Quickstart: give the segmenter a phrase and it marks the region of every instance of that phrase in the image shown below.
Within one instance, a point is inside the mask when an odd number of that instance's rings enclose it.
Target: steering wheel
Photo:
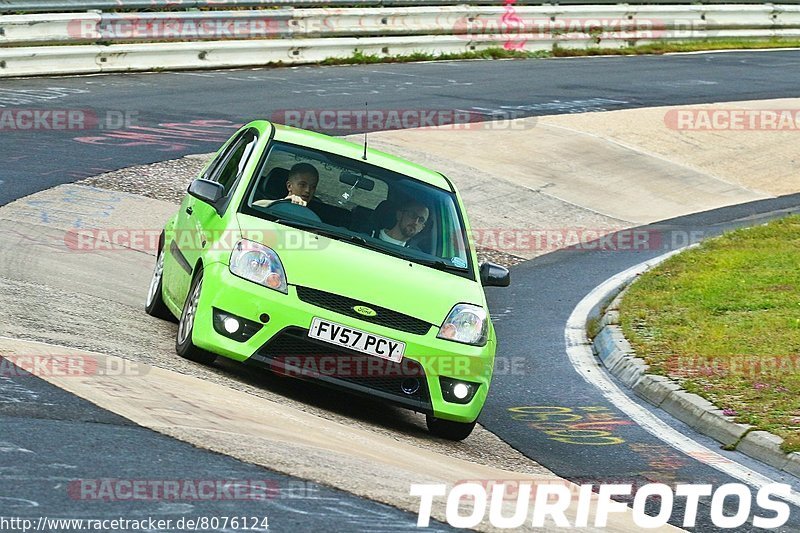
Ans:
[[[291,199],[283,198],[272,202],[269,206],[270,213],[305,219],[315,222],[322,222],[319,216],[307,206],[303,206],[292,202]]]

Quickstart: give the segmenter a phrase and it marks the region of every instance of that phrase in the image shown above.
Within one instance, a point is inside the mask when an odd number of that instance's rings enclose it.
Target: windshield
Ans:
[[[454,194],[417,180],[364,162],[304,147],[274,141],[257,175],[252,181],[242,205],[241,212],[309,230],[440,269],[466,274],[471,271],[464,227]]]

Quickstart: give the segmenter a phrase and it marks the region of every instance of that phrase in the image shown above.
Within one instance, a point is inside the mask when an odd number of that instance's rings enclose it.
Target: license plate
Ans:
[[[397,362],[402,360],[405,347],[405,343],[379,336],[315,317],[308,332],[309,337],[381,358]]]

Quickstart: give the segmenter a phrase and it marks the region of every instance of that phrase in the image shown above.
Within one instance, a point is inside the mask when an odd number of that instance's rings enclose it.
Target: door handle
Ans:
[[[193,208],[190,206],[185,209],[185,212],[189,215],[191,215],[193,212]]]

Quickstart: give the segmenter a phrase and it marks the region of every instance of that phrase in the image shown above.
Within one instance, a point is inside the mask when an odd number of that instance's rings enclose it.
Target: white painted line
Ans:
[[[620,285],[630,280],[686,248],[682,248],[634,266],[610,278],[592,290],[575,308],[569,318],[565,330],[566,350],[571,362],[578,373],[590,384],[598,388],[607,399],[641,427],[673,448],[757,489],[778,482],[727,458],[684,435],[632,400],[613,382],[595,357],[588,339],[585,328],[588,317],[592,309],[602,303],[604,299]],[[785,500],[800,507],[800,493],[793,491]]]
[[[209,77],[208,78],[214,77],[214,75],[212,74],[206,74],[194,72],[172,72],[172,74],[174,74],[184,76]]]
[[[765,48],[757,49],[759,48],[750,49],[746,48],[742,49],[707,50],[692,51],[686,52],[668,52],[662,55],[690,55],[709,54],[726,53],[749,52],[763,52],[786,51],[798,51],[800,48],[794,47],[783,47],[781,48]]]
[[[377,74],[381,76],[385,75],[389,75],[407,77],[422,78],[426,78],[431,77],[426,75],[425,76],[417,74],[413,74],[386,70],[370,70],[369,72]]]

